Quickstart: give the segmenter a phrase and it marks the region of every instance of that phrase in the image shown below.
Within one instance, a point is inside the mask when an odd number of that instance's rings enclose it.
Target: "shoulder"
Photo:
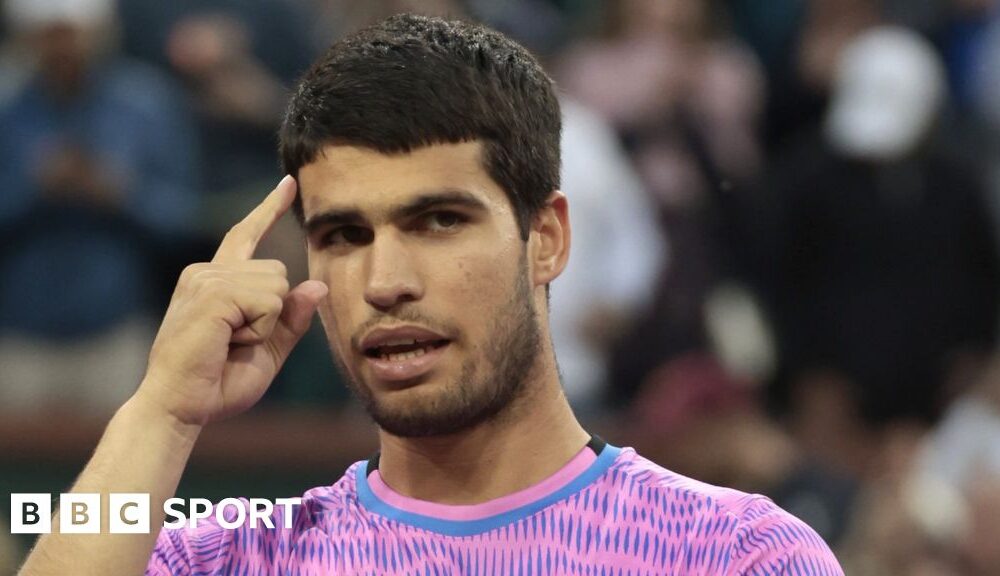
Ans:
[[[710,484],[676,473],[657,464],[640,455],[633,448],[622,448],[619,457],[609,471],[612,481],[625,487],[634,489],[638,488],[656,493],[665,498],[664,502],[682,501],[690,504],[691,510],[703,510],[713,513],[740,516],[750,503],[760,500],[770,502],[766,497]],[[678,514],[685,511],[678,510]]]
[[[182,105],[183,97],[181,88],[172,77],[165,72],[147,63],[117,55],[101,63],[97,73],[100,93],[103,100],[135,113],[147,115],[162,114],[165,109],[171,110]]]
[[[338,481],[332,485],[316,487],[305,492],[302,496],[299,511],[303,522],[310,526],[322,525],[346,513],[351,513],[358,505],[357,480],[357,471],[362,462],[356,462],[349,467]]]
[[[814,530],[764,496],[709,484],[675,473],[648,460],[629,448],[625,448],[609,472],[609,479],[618,485],[618,490],[646,503],[647,513],[659,515],[666,532],[675,534],[696,548],[714,550],[729,567],[727,574],[783,573],[785,569],[806,567],[804,574],[839,575],[843,573],[828,546]]]
[[[662,514],[666,523],[677,523],[690,528],[697,523],[709,522],[726,524],[726,530],[735,530],[751,521],[763,509],[771,506],[780,511],[770,500],[763,496],[750,494],[732,489],[713,485],[690,478],[662,467],[638,454],[632,448],[623,448],[615,464],[609,469],[607,479],[618,492],[627,494],[634,500],[647,503],[652,512]]]

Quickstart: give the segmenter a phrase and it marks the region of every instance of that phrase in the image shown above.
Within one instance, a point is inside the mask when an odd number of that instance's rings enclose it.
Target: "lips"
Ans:
[[[374,330],[362,339],[360,348],[376,378],[387,381],[411,380],[429,372],[441,357],[450,343],[449,339],[438,333],[417,326],[404,326],[395,328]]]

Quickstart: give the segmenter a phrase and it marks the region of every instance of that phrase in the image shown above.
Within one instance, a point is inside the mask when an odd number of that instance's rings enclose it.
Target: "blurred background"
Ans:
[[[148,349],[179,272],[187,263],[210,259],[219,237],[280,179],[275,135],[290,88],[311,61],[340,36],[398,11],[459,16],[485,21],[524,43],[541,59],[558,84],[564,110],[563,187],[570,200],[574,237],[570,267],[553,286],[551,321],[566,392],[589,429],[683,474],[767,495],[822,533],[851,575],[1000,575],[1000,358],[995,343],[1000,316],[1000,0],[172,0],[5,0],[0,25],[0,486],[8,492],[63,492],[86,461],[112,411],[131,394],[143,375]],[[180,496],[276,498],[335,481],[347,465],[376,449],[375,432],[334,369],[321,329],[305,338],[262,403],[248,414],[205,431],[182,483]],[[301,234],[288,217],[258,254],[286,261],[295,280],[306,276]],[[9,535],[5,505],[0,508],[0,574],[11,573],[31,540]]]

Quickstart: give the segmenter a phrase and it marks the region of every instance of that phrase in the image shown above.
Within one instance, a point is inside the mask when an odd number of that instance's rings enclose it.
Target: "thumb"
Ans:
[[[272,333],[272,342],[279,357],[279,362],[283,362],[297,343],[309,328],[313,317],[319,304],[329,291],[327,285],[321,281],[307,280],[292,289],[285,297],[281,315]]]

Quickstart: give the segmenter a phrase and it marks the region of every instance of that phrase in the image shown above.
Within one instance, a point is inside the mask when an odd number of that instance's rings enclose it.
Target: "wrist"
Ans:
[[[186,422],[179,418],[144,390],[145,386],[140,386],[139,390],[123,405],[119,412],[122,416],[142,422],[146,426],[165,432],[177,440],[193,445],[197,439],[203,427],[201,424]]]

